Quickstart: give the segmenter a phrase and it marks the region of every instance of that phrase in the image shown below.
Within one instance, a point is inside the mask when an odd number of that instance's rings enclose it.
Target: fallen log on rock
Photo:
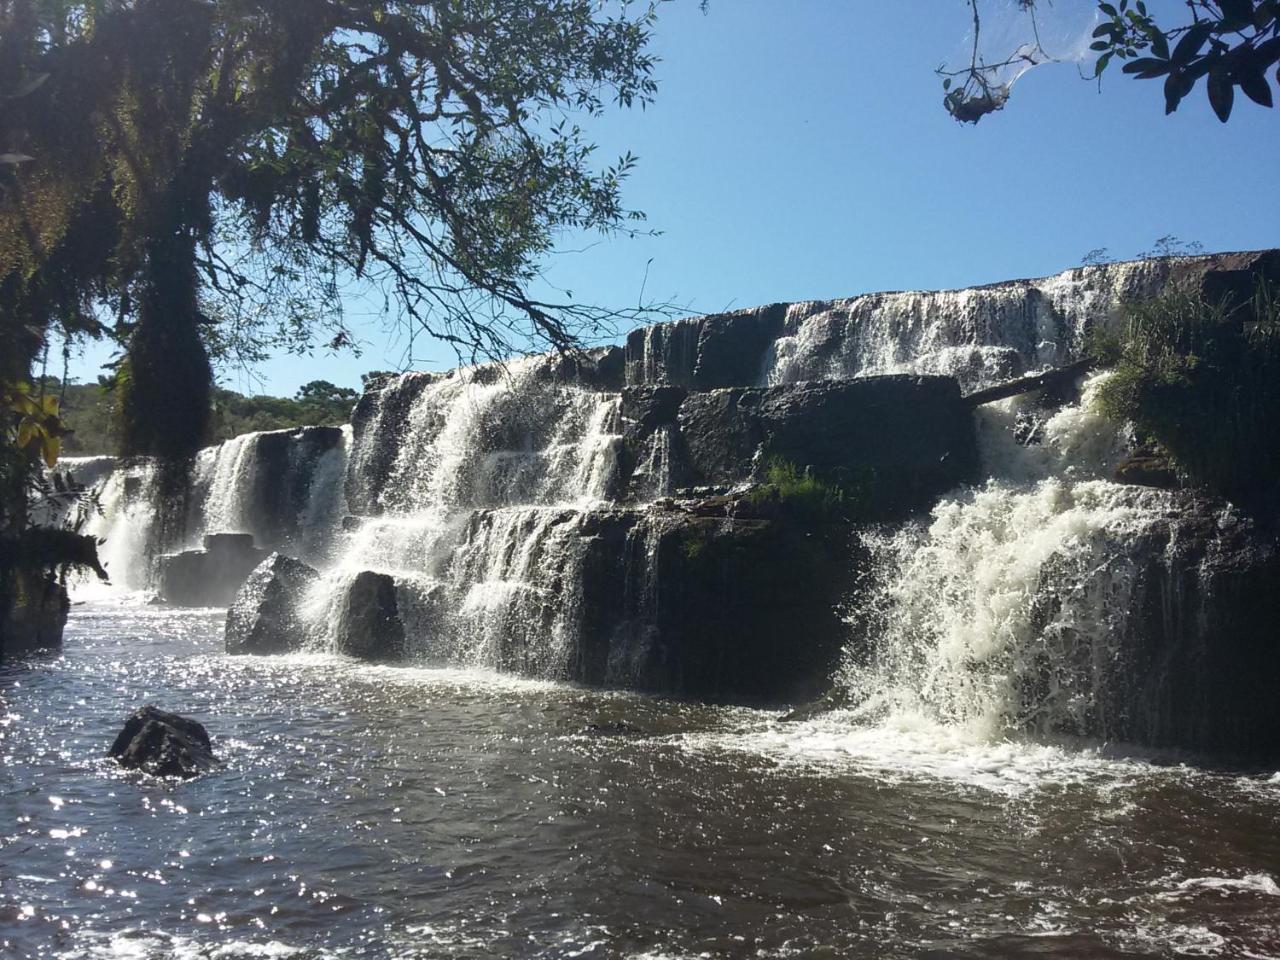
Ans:
[[[1021,378],[979,391],[964,397],[962,401],[971,408],[1037,390],[1069,385],[1078,378],[1092,371],[1098,364],[1092,357],[1066,366],[1035,375]]]

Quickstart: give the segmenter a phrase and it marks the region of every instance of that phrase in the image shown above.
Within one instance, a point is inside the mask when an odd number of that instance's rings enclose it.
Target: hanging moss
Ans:
[[[117,389],[122,454],[154,456],[170,462],[188,461],[204,444],[209,422],[213,378],[208,356],[200,335],[193,241],[180,235],[167,237],[152,244],[148,260],[147,281],[136,324],[129,341],[127,358],[120,368]]]

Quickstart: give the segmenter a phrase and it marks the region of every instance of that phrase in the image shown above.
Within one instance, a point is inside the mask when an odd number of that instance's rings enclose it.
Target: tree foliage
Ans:
[[[533,292],[541,259],[564,230],[629,230],[640,215],[623,207],[619,190],[635,159],[600,164],[576,119],[618,105],[644,104],[654,93],[649,39],[654,6],[625,0],[404,0],[0,0],[0,149],[0,314],[13,377],[23,373],[53,329],[76,335],[109,331],[129,347],[119,390],[126,451],[181,458],[202,442],[211,384],[208,356],[253,361],[270,348],[351,345],[341,310],[343,284],[358,280],[380,291],[402,321],[474,358],[504,355],[516,344],[569,347],[616,316],[598,307],[540,300]]]
[[[1173,113],[1203,78],[1211,107],[1222,122],[1229,120],[1236,101],[1236,91],[1262,107],[1272,108],[1275,98],[1270,84],[1280,84],[1280,0],[1186,0],[1189,20],[1177,23],[1162,22],[1149,11],[1144,0],[1087,0],[1101,18],[1090,48],[1097,56],[1092,77],[1099,79],[1113,61],[1123,61],[1122,72],[1139,79],[1164,79],[1165,114]],[[1016,63],[1038,64],[1052,59],[1037,42],[1021,47],[999,62],[983,61],[978,40],[982,26],[982,0],[968,0],[974,23],[973,54],[969,65],[957,70],[942,68],[945,107],[959,122],[974,122],[1003,107],[1009,96],[1009,85],[1000,81],[1001,72]],[[1031,15],[1034,32],[1036,10],[1045,0],[1018,0],[1018,6]]]
[[[1187,4],[1192,18],[1190,24],[1161,28],[1141,0],[1098,3],[1105,20],[1096,30],[1092,49],[1100,53],[1094,73],[1100,76],[1114,57],[1124,61],[1123,72],[1141,79],[1164,79],[1165,111],[1172,114],[1200,80],[1204,78],[1209,104],[1224,124],[1232,113],[1236,90],[1263,107],[1271,108],[1274,103],[1269,74],[1274,69],[1275,83],[1280,86],[1280,0],[1193,0]]]
[[[208,442],[218,443],[247,432],[293,428],[301,426],[335,426],[347,423],[358,395],[356,391],[317,381],[303,387],[294,398],[246,395],[219,387],[212,389]],[[62,453],[71,456],[111,455],[118,450],[120,426],[116,414],[115,383],[105,378],[96,383],[66,384],[50,383],[50,390],[63,390],[62,421],[67,431],[62,438]]]

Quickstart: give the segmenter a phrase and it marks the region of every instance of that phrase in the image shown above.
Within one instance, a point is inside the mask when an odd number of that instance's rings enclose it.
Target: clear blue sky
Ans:
[[[1078,264],[1086,251],[1103,246],[1121,258],[1149,248],[1155,238],[1170,233],[1214,251],[1280,246],[1280,115],[1239,98],[1230,124],[1218,123],[1199,88],[1172,117],[1164,117],[1160,84],[1107,73],[1101,92],[1071,65],[1044,66],[1022,77],[1007,108],[976,125],[960,126],[944,112],[935,66],[962,54],[969,23],[964,0],[713,0],[706,16],[694,0],[665,3],[656,36],[660,87],[656,104],[644,111],[615,111],[591,128],[608,159],[630,148],[641,162],[625,193],[661,236],[601,241],[586,252],[551,257],[548,278],[580,299],[611,306],[636,304],[648,265],[647,295],[687,305],[691,313],[783,300],[841,297],[874,290],[943,288],[1052,273]],[[358,387],[361,371],[402,367],[405,346],[374,321],[358,326],[365,355],[286,357],[265,364],[258,383],[226,370],[221,380],[232,388],[287,396],[312,378]],[[418,344],[414,369],[442,369],[454,365],[448,348]],[[77,376],[93,377],[106,351],[95,347],[83,357]],[[1174,0],[1148,0],[1172,22],[1186,7]],[[1057,5],[1091,7],[1089,0],[1057,0]]]

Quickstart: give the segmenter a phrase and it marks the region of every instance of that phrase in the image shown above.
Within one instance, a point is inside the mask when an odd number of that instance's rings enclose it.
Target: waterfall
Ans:
[[[200,526],[203,530],[232,533],[253,533],[248,514],[253,505],[252,495],[255,482],[258,478],[257,461],[254,455],[259,433],[248,433],[233,438],[219,445],[202,450],[197,456],[193,484],[204,492],[200,509],[202,516]]]
[[[585,544],[579,529],[585,514],[611,496],[621,443],[617,394],[595,391],[547,376],[547,359],[535,356],[500,367],[486,366],[460,370],[443,377],[405,377],[384,383],[357,418],[347,478],[348,500],[365,512],[337,552],[335,564],[306,606],[319,646],[331,645],[336,629],[330,597],[340,594],[362,569],[394,576],[402,618],[416,625],[409,633],[416,653],[428,659],[511,670],[537,676],[563,677],[578,634],[576,594],[581,588]]]
[[[1002,743],[1024,736],[1078,735],[1159,743],[1241,743],[1270,722],[1270,694],[1231,702],[1232,693],[1269,676],[1265,650],[1243,649],[1268,617],[1265,583],[1280,561],[1237,513],[1189,494],[1120,485],[1111,479],[1134,443],[1098,409],[1104,374],[1083,381],[1078,398],[1018,397],[970,410],[961,393],[1078,358],[1091,329],[1113,323],[1125,298],[1151,295],[1180,270],[1239,280],[1238,257],[1081,267],[1058,276],[955,291],[872,294],[841,301],[773,305],[634,330],[624,348],[385,378],[365,390],[347,427],[255,432],[202,451],[193,463],[184,529],[159,535],[156,471],[144,461],[94,465],[102,511],[89,522],[117,585],[146,590],[156,555],[220,533],[252,534],[259,548],[296,556],[319,569],[297,610],[309,650],[351,652],[358,624],[391,624],[395,649],[423,661],[740,702],[805,700],[830,681],[835,664],[849,728],[868,731],[921,726],[970,743]],[[740,497],[755,462],[792,453],[798,466],[866,479],[863,508],[893,525],[858,527],[853,550],[841,524],[796,520],[774,496]],[[1205,664],[1251,664],[1215,687]],[[1237,648],[1221,640],[1227,621],[1239,625]],[[1241,571],[1263,584],[1231,593]]]
[[[149,583],[151,562],[156,552],[155,533],[159,495],[159,479],[157,471],[151,463],[142,460],[115,465],[101,474],[92,487],[99,506],[90,515],[83,531],[102,540],[99,552],[101,561],[110,576],[114,589],[131,592],[145,589]],[[74,589],[77,596],[100,594],[104,588],[88,577],[83,577]]]
[[[1018,733],[1095,735],[1121,731],[1124,724],[1109,715],[1135,649],[1130,637],[1153,541],[1176,511],[1169,492],[1120,485],[1105,479],[1124,440],[1096,409],[1097,391],[1107,374],[1090,379],[1080,403],[1066,407],[1039,424],[1023,446],[1011,439],[1018,418],[1017,401],[1007,401],[986,412],[980,436],[991,479],[978,488],[961,491],[939,503],[928,520],[863,536],[874,560],[875,582],[850,616],[857,634],[875,638],[869,652],[845,667],[845,684],[861,718],[902,723],[904,716],[958,728],[979,741]]]
[[[101,540],[100,555],[116,591],[137,592],[153,587],[154,561],[165,552],[198,549],[208,534],[249,533],[262,549],[281,549],[315,562],[328,561],[345,514],[344,482],[351,427],[339,428],[306,428],[245,434],[199,452],[190,467],[185,514],[160,526],[160,508],[171,507],[161,489],[159,466],[143,457],[123,461],[108,457],[63,459],[59,467],[90,489],[92,498],[82,531]],[[78,597],[98,596],[105,588],[80,577],[73,588]],[[64,517],[46,517],[40,522],[61,523]]]
[[[1155,294],[1169,277],[1173,264],[1165,259],[1077,269],[1053,277],[952,291],[881,293],[834,301],[791,304],[784,325],[785,335],[774,342],[765,360],[764,382],[773,384],[897,373],[942,374],[957,377],[966,390],[974,390],[1038,369],[1061,365],[1079,356],[1091,324],[1113,322],[1123,300]]]

